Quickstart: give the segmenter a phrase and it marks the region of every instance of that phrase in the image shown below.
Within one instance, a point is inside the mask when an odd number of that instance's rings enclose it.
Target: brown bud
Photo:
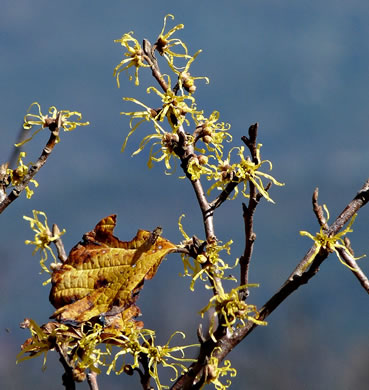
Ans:
[[[84,371],[85,370],[79,367],[77,367],[72,370],[73,380],[77,382],[82,382],[86,379],[86,375]]]
[[[207,164],[208,162],[208,157],[204,155],[199,155],[198,158],[199,164],[202,165]]]
[[[212,137],[209,135],[207,135],[203,137],[203,142],[206,143],[210,143],[212,141]]]

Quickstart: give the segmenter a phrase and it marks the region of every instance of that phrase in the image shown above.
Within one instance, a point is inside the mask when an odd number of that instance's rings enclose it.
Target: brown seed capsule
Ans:
[[[209,135],[207,135],[203,137],[203,141],[204,143],[208,143],[212,142],[212,137]]]
[[[211,136],[212,132],[211,128],[207,125],[204,124],[203,127],[202,134],[205,136]]]
[[[86,373],[85,375],[84,369],[82,369],[78,367],[77,367],[72,370],[73,380],[77,382],[83,382],[86,378]]]

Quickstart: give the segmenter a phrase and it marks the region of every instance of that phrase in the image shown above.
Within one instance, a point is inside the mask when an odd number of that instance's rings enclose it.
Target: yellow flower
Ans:
[[[200,179],[201,175],[205,175],[212,174],[213,170],[211,169],[212,165],[208,165],[208,157],[203,155],[199,155],[201,156],[195,156],[191,157],[188,163],[187,170],[187,171],[191,176],[191,180],[193,181],[198,180]]]
[[[33,218],[25,216],[22,218],[30,222],[30,227],[35,233],[34,239],[25,241],[25,245],[35,245],[35,248],[33,252],[33,255],[38,251],[42,252],[42,256],[40,262],[40,264],[43,270],[48,273],[52,272],[46,267],[45,262],[48,257],[47,252],[49,251],[55,261],[57,261],[54,253],[49,244],[54,241],[60,238],[61,235],[65,233],[65,229],[61,232],[59,234],[53,235],[52,234],[49,227],[47,223],[47,217],[45,213],[41,211],[33,210]],[[39,220],[39,216],[43,217],[44,221],[43,223]],[[50,279],[43,284],[49,283]]]
[[[269,201],[275,203],[270,197],[267,191],[265,191],[262,179],[263,178],[270,180],[274,185],[282,186],[285,184],[279,182],[272,176],[259,170],[261,166],[265,163],[269,164],[270,171],[272,168],[272,163],[268,160],[261,160],[260,155],[260,149],[263,144],[258,144],[256,152],[257,162],[253,162],[249,157],[245,158],[243,153],[244,151],[244,147],[235,147],[231,149],[226,160],[223,162],[218,152],[216,153],[218,160],[218,165],[217,169],[213,175],[208,177],[208,180],[217,180],[209,189],[208,194],[215,188],[222,190],[225,188],[228,183],[233,182],[243,183],[243,190],[241,191],[244,196],[248,198],[250,194],[246,194],[247,184],[249,181],[253,183],[258,191]],[[233,150],[238,150],[238,154],[241,160],[240,163],[237,163],[230,165],[230,157]],[[237,196],[238,192],[237,186],[235,188],[235,194],[233,199]]]
[[[43,368],[47,367],[46,366],[46,362],[47,356],[48,351],[56,347],[55,346],[57,333],[59,329],[65,330],[66,326],[59,324],[60,328],[56,328],[50,331],[49,331],[43,327],[40,327],[36,322],[31,319],[26,319],[21,325],[21,327],[30,329],[31,335],[31,339],[27,340],[22,347],[21,352],[17,356],[17,363],[39,356],[40,354],[44,354],[43,364]],[[28,353],[30,356],[22,356]]]
[[[147,355],[149,372],[152,378],[154,379],[159,390],[167,387],[160,383],[158,371],[158,364],[160,364],[164,367],[170,367],[175,372],[175,376],[170,381],[175,381],[181,373],[187,372],[186,366],[182,363],[195,362],[196,359],[185,358],[185,349],[195,347],[199,347],[199,344],[195,344],[183,346],[178,346],[170,347],[169,345],[173,337],[178,334],[185,338],[185,334],[183,332],[175,331],[170,337],[167,343],[163,346],[154,346],[154,337],[147,340],[145,339],[141,347],[141,353]],[[176,353],[180,353],[179,357]]]
[[[38,102],[33,102],[30,106],[24,118],[24,123],[23,125],[24,129],[29,130],[34,126],[42,126],[33,132],[31,137],[15,145],[17,147],[21,146],[32,139],[39,132],[43,129],[47,127],[51,130],[54,130],[59,127],[63,127],[65,131],[70,131],[74,130],[78,126],[84,126],[89,125],[89,122],[79,122],[82,118],[82,113],[75,111],[64,110],[58,111],[55,106],[50,107],[48,111],[49,115],[42,115],[41,108]],[[34,114],[30,112],[33,106],[37,107],[38,113]],[[77,121],[70,121],[69,118],[73,116],[77,116]],[[59,142],[59,136],[58,139]]]
[[[194,77],[190,75],[189,70],[190,67],[192,63],[196,58],[202,51],[203,50],[198,50],[187,62],[183,70],[181,71],[179,70],[170,63],[169,64],[169,65],[173,72],[177,74],[178,76],[178,80],[179,88],[183,96],[184,94],[183,88],[184,89],[191,94],[195,92],[196,91],[195,80],[201,79],[205,80],[208,85],[209,83],[209,78],[204,76],[198,77]]]
[[[121,115],[125,115],[131,117],[129,124],[131,129],[124,142],[121,151],[122,152],[124,151],[129,137],[135,132],[139,125],[143,123],[148,121],[152,121],[157,134],[165,134],[165,131],[156,120],[157,112],[143,103],[137,100],[137,99],[125,97],[123,100],[133,102],[145,108],[145,110],[143,111],[125,112],[121,112]],[[133,120],[143,118],[139,121],[133,126]],[[135,154],[139,153],[142,149],[135,152]]]
[[[90,323],[85,323],[81,325],[80,337],[76,343],[70,343],[70,354],[73,354],[72,360],[75,364],[75,366],[82,370],[88,369],[99,374],[102,372],[98,367],[105,364],[105,357],[110,353],[104,352],[97,346],[103,342],[102,337],[104,330],[103,326],[96,322],[92,327]]]
[[[210,308],[214,308],[214,312],[211,316],[209,331],[209,334],[215,343],[216,339],[214,335],[215,327],[215,319],[220,315],[224,321],[221,325],[227,328],[228,331],[232,334],[234,330],[233,325],[238,321],[240,321],[241,325],[245,325],[245,321],[251,321],[259,325],[267,325],[267,322],[259,320],[258,319],[259,314],[255,305],[247,304],[239,298],[239,290],[243,290],[250,287],[258,287],[258,284],[247,284],[249,285],[240,286],[231,290],[227,295],[224,291],[220,291],[210,299],[208,305],[203,308],[200,312],[202,317]]]
[[[117,346],[120,350],[116,352],[112,361],[108,366],[107,373],[108,376],[112,370],[118,375],[119,375],[127,370],[127,364],[125,359],[127,355],[131,355],[133,359],[133,363],[128,365],[130,369],[133,369],[139,367],[139,359],[142,347],[141,348],[142,340],[146,340],[146,337],[151,338],[155,337],[155,331],[147,329],[139,329],[135,327],[130,326],[130,322],[127,322],[127,327],[123,332],[119,331],[119,334],[115,337],[110,338],[103,341],[107,343],[108,350],[111,352],[111,345]],[[117,369],[117,362],[119,357],[123,357],[123,362],[120,369]],[[113,328],[109,328],[109,332],[111,332]]]
[[[172,169],[170,162],[170,158],[179,159],[175,152],[175,149],[179,141],[179,135],[175,132],[171,133],[165,131],[159,123],[160,111],[157,115],[156,111],[137,100],[133,98],[124,98],[124,100],[131,101],[145,108],[145,111],[127,112],[122,112],[123,115],[131,116],[130,123],[130,131],[126,138],[122,147],[122,151],[124,151],[129,137],[135,132],[139,125],[150,120],[153,124],[156,132],[145,136],[141,141],[137,150],[131,155],[133,156],[141,152],[148,143],[153,140],[157,140],[152,145],[149,153],[148,166],[151,170],[154,161],[159,162],[164,160],[167,171]],[[133,124],[133,120],[143,118],[134,125]],[[166,171],[166,174],[171,174],[175,170],[175,166],[172,172]],[[191,142],[191,137],[188,137],[188,142]]]
[[[219,115],[219,111],[213,111],[209,118],[206,118],[201,114],[194,117],[194,120],[196,124],[196,136],[195,141],[201,139],[205,144],[207,148],[210,152],[216,151],[219,155],[222,154],[223,148],[223,141],[232,142],[232,135],[228,132],[232,126],[228,123],[222,122],[218,123]]]
[[[270,175],[260,171],[259,170],[262,164],[267,163],[269,166],[270,170],[272,170],[272,164],[269,160],[265,160],[261,161],[260,156],[260,149],[263,144],[257,144],[257,163],[252,162],[249,157],[245,159],[243,153],[244,147],[237,148],[239,151],[239,155],[241,159],[241,162],[235,166],[235,175],[239,180],[243,182],[244,187],[241,193],[246,197],[250,197],[246,192],[247,182],[249,181],[253,183],[257,189],[265,198],[267,200],[273,203],[275,202],[270,198],[268,193],[264,190],[264,186],[262,181],[262,177],[268,179],[274,184],[279,186],[283,186],[284,184],[279,182]]]
[[[156,118],[157,120],[162,121],[167,117],[168,121],[175,132],[181,124],[182,125],[185,121],[189,126],[189,121],[185,118],[186,114],[197,115],[201,114],[202,112],[196,110],[195,98],[190,95],[179,95],[177,96],[171,88],[171,80],[168,74],[167,76],[168,80],[168,88],[166,92],[162,93],[158,89],[154,87],[149,87],[146,92],[149,93],[152,91],[156,93],[162,100],[163,105]],[[186,102],[186,100],[191,102],[189,106]]]
[[[209,279],[214,280],[215,278],[220,279],[237,281],[233,276],[225,276],[225,272],[236,267],[238,263],[238,259],[236,259],[235,264],[231,266],[221,259],[219,253],[224,250],[229,256],[233,241],[231,240],[222,245],[221,241],[216,241],[212,243],[207,243],[205,251],[197,256],[192,263],[189,255],[182,253],[181,256],[184,266],[184,273],[180,276],[190,276],[191,278],[190,290],[194,292],[194,284],[199,279],[202,281],[207,282]],[[179,229],[186,241],[182,245],[184,248],[191,240],[183,228],[182,221],[184,214],[182,214],[179,219],[178,223]],[[205,285],[205,288],[210,289],[214,288],[210,285]]]
[[[18,164],[17,168],[13,170],[11,169],[7,169],[7,174],[10,175],[10,180],[13,187],[17,186],[23,183],[24,180],[27,174],[28,174],[29,168],[34,163],[30,162],[29,164],[25,165],[22,160],[22,158],[26,157],[26,153],[24,152],[20,152],[18,159]],[[28,187],[30,186],[26,186],[25,189],[27,198],[30,199],[34,193],[35,192]],[[34,184],[36,188],[37,188],[39,184],[38,183],[35,179],[31,179],[30,182]]]
[[[235,176],[234,167],[236,166],[230,164],[230,152],[226,160],[222,160],[222,155],[215,149],[215,154],[218,161],[218,165],[213,167],[213,173],[207,176],[208,181],[214,180],[214,182],[207,191],[208,196],[215,187],[220,191],[224,190],[230,182],[238,182]],[[239,187],[235,186],[235,195],[231,198],[232,200],[236,198],[238,194],[238,188]]]
[[[211,383],[215,386],[216,390],[225,390],[231,386],[231,380],[227,379],[226,384],[222,384],[219,378],[224,376],[229,375],[234,378],[237,374],[236,369],[232,368],[230,360],[224,360],[224,367],[219,367],[219,359],[215,357],[212,352],[212,354],[206,366],[205,371],[205,383]],[[213,352],[217,349],[220,347],[216,347]]]
[[[165,174],[173,174],[176,168],[176,163],[179,158],[175,152],[175,148],[178,143],[179,139],[178,134],[166,133],[159,137],[160,141],[153,143],[150,149],[149,158],[147,165],[151,169],[153,165],[153,161],[159,162],[164,160],[165,165],[166,169],[171,171],[165,171]],[[173,158],[175,162],[175,167],[174,165],[173,171],[170,163],[170,159]],[[155,152],[154,147],[160,145]],[[146,142],[145,138],[143,139],[143,142]]]
[[[105,330],[102,325],[97,323],[93,325],[89,321],[81,324],[66,325],[55,322],[50,322],[40,327],[31,319],[26,319],[20,326],[29,329],[31,333],[31,338],[27,340],[22,346],[22,350],[17,357],[17,363],[36,357],[43,353],[44,357],[43,368],[45,367],[47,355],[48,351],[54,350],[56,346],[61,347],[73,369],[73,373],[76,377],[75,380],[80,381],[84,380],[85,376],[84,371],[87,368],[95,372],[100,373],[99,366],[104,365],[106,356],[110,354],[109,351],[105,352],[97,347],[104,342],[102,336]],[[26,354],[30,354],[27,356],[22,356]]]
[[[319,232],[314,236],[306,231],[300,231],[300,235],[309,237],[314,241],[315,245],[315,249],[313,254],[305,266],[304,270],[311,264],[322,247],[329,252],[335,252],[340,262],[351,270],[356,272],[356,270],[350,266],[341,258],[337,248],[340,248],[346,251],[351,255],[348,250],[342,237],[349,233],[354,231],[351,228],[358,214],[355,214],[351,219],[347,227],[341,232],[333,236],[329,237],[323,227],[321,227]],[[326,219],[328,222],[329,218],[329,212],[326,205],[322,205],[327,216]],[[357,260],[366,256],[367,255],[363,255],[352,259]]]
[[[164,22],[163,27],[155,43],[154,48],[158,51],[160,55],[164,56],[170,65],[174,66],[173,61],[174,57],[191,58],[188,54],[188,50],[186,46],[180,39],[176,38],[170,38],[176,31],[184,28],[184,24],[179,24],[174,27],[164,34],[165,29],[166,27],[167,19],[170,18],[174,21],[174,16],[168,13],[164,18]],[[185,53],[177,53],[172,51],[172,47],[181,46]]]
[[[139,43],[136,39],[132,37],[133,31],[125,34],[119,39],[113,41],[119,43],[128,51],[123,55],[129,58],[127,58],[122,60],[114,69],[113,77],[116,77],[118,88],[120,87],[119,75],[123,71],[128,69],[133,66],[135,67],[135,85],[139,85],[138,71],[140,67],[150,67],[149,65],[144,63],[144,53]],[[129,75],[129,80],[133,80],[133,77]]]

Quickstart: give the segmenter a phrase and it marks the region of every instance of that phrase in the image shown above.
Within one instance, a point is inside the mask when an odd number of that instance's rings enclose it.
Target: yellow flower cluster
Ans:
[[[107,375],[113,371],[118,375],[125,372],[130,372],[139,367],[140,359],[146,358],[148,365],[148,373],[155,381],[158,389],[168,388],[162,385],[159,379],[158,366],[171,368],[175,374],[171,381],[176,380],[179,375],[187,371],[184,363],[194,362],[195,359],[185,358],[185,350],[192,347],[199,347],[198,344],[171,347],[169,345],[173,337],[178,334],[185,338],[182,332],[173,333],[166,344],[162,346],[154,344],[155,332],[151,330],[136,328],[134,321],[127,321],[124,325],[124,329],[117,329],[110,327],[105,327],[99,323],[86,322],[79,325],[68,325],[55,322],[50,322],[40,327],[31,319],[26,319],[22,326],[30,330],[32,336],[22,345],[22,350],[17,357],[17,363],[44,354],[43,367],[45,367],[48,351],[57,348],[63,352],[69,363],[73,368],[74,380],[83,381],[86,376],[84,371],[88,369],[99,374],[101,373],[100,367],[107,367]],[[117,368],[117,363],[120,358],[124,358],[121,368]],[[130,357],[130,363],[127,362],[126,357]]]
[[[249,197],[247,183],[251,182],[256,188],[268,201],[273,202],[263,184],[264,178],[279,186],[284,185],[269,174],[261,171],[261,166],[266,163],[271,171],[272,165],[269,160],[261,160],[260,155],[261,144],[257,145],[255,162],[244,155],[244,147],[236,147],[231,149],[226,159],[223,158],[224,141],[231,142],[232,138],[229,132],[230,124],[223,122],[219,122],[219,111],[213,111],[207,119],[202,110],[197,109],[195,98],[191,95],[196,91],[195,79],[203,79],[208,83],[208,78],[190,76],[189,69],[201,50],[197,51],[193,56],[189,55],[187,47],[180,39],[171,37],[175,32],[184,28],[182,24],[177,25],[165,33],[168,18],[174,19],[173,15],[168,14],[164,19],[164,25],[153,47],[161,55],[166,59],[170,68],[178,78],[176,86],[172,88],[171,77],[167,75],[159,76],[167,87],[163,92],[152,86],[147,89],[147,93],[154,92],[161,100],[161,108],[154,109],[133,98],[123,98],[144,108],[144,110],[120,113],[130,117],[130,130],[123,144],[122,151],[125,149],[128,139],[137,129],[141,124],[149,122],[154,125],[155,132],[144,137],[134,155],[142,151],[149,142],[154,141],[150,149],[148,164],[150,169],[154,162],[164,161],[167,170],[171,172],[170,159],[179,159],[176,151],[179,146],[179,128],[184,135],[183,124],[190,126],[190,118],[194,121],[196,127],[193,135],[187,135],[181,140],[180,147],[182,151],[192,145],[201,154],[192,156],[188,161],[186,169],[188,175],[192,181],[198,180],[204,175],[208,180],[213,182],[208,190],[208,195],[213,189],[224,190],[229,183],[235,183],[235,197],[237,196],[239,183],[243,186],[241,192],[245,197]],[[138,86],[138,68],[150,66],[145,61],[145,55],[140,45],[130,32],[118,40],[126,50],[125,56],[130,57],[124,60],[115,68],[114,73],[119,84],[119,73],[132,66],[136,67],[135,82]],[[241,162],[231,163],[231,154],[236,149]],[[175,58],[181,58],[186,62],[184,67],[179,67],[173,63]],[[201,140],[204,144],[207,151],[197,148],[196,143]],[[165,118],[168,122],[172,131],[166,131],[163,124]],[[174,48],[182,48],[182,52],[177,52]],[[217,162],[210,163],[211,158]]]
[[[124,59],[115,67],[113,75],[116,79],[118,87],[119,89],[120,85],[119,76],[121,72],[135,66],[135,85],[139,85],[138,71],[140,67],[149,67],[149,65],[144,63],[144,59],[143,56],[144,54],[140,44],[132,35],[133,31],[125,34],[119,39],[113,41],[119,43],[128,51],[123,55],[128,58]],[[129,80],[132,80],[132,76],[129,76]]]
[[[202,318],[206,312],[213,307],[214,311],[210,321],[209,333],[214,342],[217,341],[214,335],[216,318],[219,317],[225,322],[220,324],[225,327],[232,334],[234,330],[233,326],[234,326],[238,320],[241,323],[236,325],[238,326],[245,325],[245,320],[253,322],[259,325],[267,325],[267,322],[258,319],[259,314],[255,305],[247,304],[239,298],[239,291],[251,287],[258,287],[258,284],[247,284],[249,285],[240,286],[231,290],[228,294],[223,291],[220,291],[210,299],[208,305],[203,308],[200,312]]]
[[[26,165],[24,164],[22,159],[26,157],[26,153],[24,152],[20,152],[19,155],[17,168],[13,169],[7,169],[7,173],[10,177],[10,182],[13,187],[15,187],[22,184],[23,183],[25,178],[29,171],[30,166],[34,164],[31,162]],[[34,193],[35,192],[28,187],[30,186],[26,186],[25,188],[26,194],[27,199],[30,199]],[[38,187],[38,183],[35,179],[31,179],[30,182],[34,184],[36,188]]]
[[[30,130],[34,126],[41,126],[35,130],[31,136],[23,141],[14,145],[17,147],[21,146],[33,139],[35,135],[45,128],[49,128],[52,130],[61,127],[66,131],[70,131],[74,130],[78,126],[84,126],[89,125],[89,122],[80,122],[82,118],[82,113],[75,111],[64,110],[58,111],[55,106],[50,107],[48,111],[48,115],[42,115],[40,104],[37,102],[33,102],[30,106],[24,118],[24,122],[23,127],[26,130]],[[37,113],[31,113],[32,107],[37,107]],[[70,120],[71,116],[76,116],[76,120]]]
[[[217,241],[206,245],[205,251],[194,259],[193,260],[193,264],[189,255],[182,253],[181,256],[184,266],[184,272],[182,276],[191,276],[190,290],[194,292],[194,286],[196,281],[199,280],[206,282],[210,280],[214,281],[216,279],[230,280],[237,281],[234,277],[225,275],[225,271],[233,269],[238,265],[238,258],[233,266],[228,265],[222,258],[221,260],[219,253],[224,250],[229,256],[230,252],[230,248],[233,242],[232,239],[226,243],[222,245],[220,241]],[[185,239],[183,245],[190,241],[190,238],[184,230],[181,221],[184,216],[182,213],[178,222],[179,229]],[[205,285],[206,289],[211,289],[212,285]]]
[[[268,193],[264,188],[262,178],[268,179],[274,184],[278,186],[283,186],[284,183],[279,182],[272,176],[259,170],[260,168],[265,163],[269,165],[269,169],[272,170],[272,163],[268,160],[261,160],[260,155],[260,149],[263,144],[258,144],[256,152],[258,162],[254,162],[248,157],[245,158],[244,153],[244,147],[233,147],[228,154],[227,159],[223,160],[218,154],[218,165],[211,166],[215,169],[212,174],[207,176],[207,179],[215,181],[208,190],[208,195],[215,187],[219,190],[224,190],[228,184],[232,182],[243,184],[242,194],[247,198],[249,195],[246,191],[248,182],[251,182],[265,199],[273,203],[275,202],[270,197]],[[234,150],[238,151],[237,155],[241,158],[239,163],[230,164],[231,155]],[[238,194],[238,188],[236,185],[233,200]]]
[[[123,98],[127,101],[130,101],[143,107],[144,111],[120,112],[130,117],[130,130],[122,147],[122,152],[125,148],[128,139],[140,125],[146,122],[151,122],[154,126],[155,132],[144,137],[134,155],[140,152],[150,141],[154,141],[149,154],[148,166],[152,168],[153,162],[164,161],[167,170],[171,170],[170,158],[178,158],[174,150],[178,141],[177,131],[184,124],[191,125],[186,116],[196,117],[202,115],[202,111],[198,111],[196,107],[195,98],[191,95],[196,91],[195,80],[202,79],[209,83],[208,77],[194,77],[190,75],[189,68],[201,50],[192,56],[188,54],[187,46],[179,39],[171,36],[177,31],[183,29],[183,24],[177,25],[165,33],[166,26],[168,18],[174,19],[173,15],[167,14],[164,19],[164,25],[153,47],[162,56],[166,59],[169,66],[178,79],[176,86],[172,88],[170,75],[160,76],[167,87],[163,92],[152,86],[146,89],[148,94],[154,92],[161,100],[162,107],[156,110],[133,98]],[[145,55],[140,45],[131,32],[123,35],[121,39],[114,41],[120,43],[126,50],[126,58],[113,70],[119,86],[119,74],[133,66],[136,68],[135,75],[135,84],[139,86],[138,72],[139,68],[152,66],[145,62]],[[161,124],[165,118],[172,129],[166,132]],[[180,58],[186,62],[182,68],[174,63],[175,58]],[[189,137],[185,142],[192,143],[194,138]],[[181,48],[183,52],[177,52],[176,48]]]

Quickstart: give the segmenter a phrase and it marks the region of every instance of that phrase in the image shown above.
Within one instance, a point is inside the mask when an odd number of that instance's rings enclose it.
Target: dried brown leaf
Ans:
[[[134,238],[128,242],[121,241],[112,234],[116,224],[116,215],[111,215],[100,221],[93,230],[85,234],[82,242],[78,243],[71,251],[65,263],[52,273],[52,288],[50,294],[50,301],[57,309],[51,317],[63,321],[71,321],[84,322],[94,317],[103,315],[112,316],[122,313],[121,318],[127,320],[138,314],[139,310],[134,304],[145,279],[151,279],[155,274],[163,258],[170,252],[175,250],[176,246],[169,241],[158,236],[157,232],[152,233],[144,230],[139,230]]]

